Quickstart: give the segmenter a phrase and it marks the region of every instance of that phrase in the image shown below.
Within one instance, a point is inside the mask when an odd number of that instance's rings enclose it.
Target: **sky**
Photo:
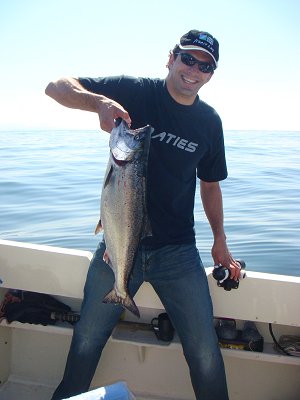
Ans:
[[[99,129],[98,116],[92,113],[68,109],[58,104],[43,93],[49,82],[65,76],[88,76],[93,77],[123,74],[137,76],[166,78],[167,73],[166,64],[169,52],[179,40],[182,35],[191,29],[197,29],[207,31],[217,38],[220,44],[220,57],[219,66],[210,82],[200,90],[199,97],[215,108],[222,118],[224,130],[291,130],[300,131],[300,115],[299,111],[300,97],[300,0],[199,0],[192,2],[181,0],[83,0],[0,0],[0,70],[1,78],[0,101],[0,130],[25,129]]]

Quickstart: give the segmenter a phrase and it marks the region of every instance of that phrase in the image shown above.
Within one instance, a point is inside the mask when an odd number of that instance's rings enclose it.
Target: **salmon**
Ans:
[[[110,149],[110,155],[104,180],[101,196],[100,219],[96,228],[95,233],[103,230],[106,249],[103,258],[113,270],[115,278],[114,288],[104,297],[103,302],[108,303],[120,304],[138,317],[140,317],[139,311],[127,288],[128,280],[141,239],[147,236],[151,236],[151,229],[147,212],[146,189],[147,167],[151,136],[154,129],[149,125],[135,130],[130,129],[123,119],[111,132],[109,145]]]

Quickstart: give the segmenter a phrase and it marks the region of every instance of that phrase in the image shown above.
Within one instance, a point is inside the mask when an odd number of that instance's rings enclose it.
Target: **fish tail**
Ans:
[[[133,299],[127,294],[125,298],[119,297],[114,287],[103,299],[103,303],[119,304],[121,305],[131,312],[140,319],[140,313]]]
[[[103,225],[102,227],[101,219],[100,219],[95,229],[95,233],[94,231],[95,235],[96,235],[103,230]]]

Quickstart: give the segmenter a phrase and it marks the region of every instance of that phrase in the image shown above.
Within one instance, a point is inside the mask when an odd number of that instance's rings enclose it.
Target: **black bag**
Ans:
[[[13,321],[17,321],[24,323],[47,325],[54,325],[57,320],[66,321],[73,323],[79,321],[79,315],[72,312],[70,307],[47,294],[18,290],[9,290],[6,294],[0,309],[0,321],[5,318],[9,324]]]

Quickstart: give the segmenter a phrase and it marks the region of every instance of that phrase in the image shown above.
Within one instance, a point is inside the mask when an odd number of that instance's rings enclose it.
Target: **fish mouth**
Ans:
[[[115,164],[119,165],[117,166],[122,166],[128,163],[130,161],[126,160],[122,160],[118,159],[113,155],[115,154],[112,154],[112,158]]]
[[[112,149],[111,150],[112,157],[114,162],[118,165],[122,165],[126,163],[131,162],[136,156],[137,153],[138,155],[141,151],[141,149],[135,148],[137,149],[132,149],[126,146],[117,146]]]

